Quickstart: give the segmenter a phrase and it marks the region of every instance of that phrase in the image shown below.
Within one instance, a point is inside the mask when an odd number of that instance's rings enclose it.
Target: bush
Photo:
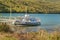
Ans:
[[[9,32],[10,30],[9,25],[8,25],[5,23],[1,23],[0,26],[0,32],[3,32],[1,31],[5,32]]]

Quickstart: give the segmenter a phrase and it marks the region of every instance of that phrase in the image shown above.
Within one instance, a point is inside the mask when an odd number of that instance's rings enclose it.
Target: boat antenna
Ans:
[[[27,13],[27,5],[25,9],[26,9],[25,13],[26,12],[24,19],[26,17]]]
[[[26,17],[30,16],[27,14],[27,10],[28,6],[26,6],[26,12],[25,17]]]
[[[26,7],[26,15],[27,13],[27,5]]]
[[[11,12],[13,11],[11,10],[11,3],[10,3],[10,19],[11,19]],[[10,1],[11,2],[11,1]]]

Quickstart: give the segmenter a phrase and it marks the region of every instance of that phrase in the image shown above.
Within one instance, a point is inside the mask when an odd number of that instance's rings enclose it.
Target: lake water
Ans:
[[[49,30],[56,27],[60,27],[60,14],[29,14],[30,16],[40,18],[41,20],[41,25],[40,26],[32,27],[27,27],[27,31],[29,28],[30,32],[32,29],[34,31],[39,29],[37,28],[41,28]],[[13,12],[11,16],[24,16],[25,14],[14,13]],[[7,13],[1,13],[2,16],[7,16],[7,17],[11,14]]]

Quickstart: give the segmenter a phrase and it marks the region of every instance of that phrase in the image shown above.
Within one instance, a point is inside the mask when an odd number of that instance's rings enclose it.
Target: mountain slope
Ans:
[[[0,0],[0,12],[10,12],[10,8],[12,12],[27,12],[25,11],[30,12],[37,12],[42,13],[40,12],[45,13],[59,13],[60,11],[60,3],[58,2],[52,2],[44,0]]]

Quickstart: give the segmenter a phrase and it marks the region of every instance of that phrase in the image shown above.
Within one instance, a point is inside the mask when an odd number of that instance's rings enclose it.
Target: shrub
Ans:
[[[1,31],[5,32],[9,32],[10,30],[9,25],[5,24],[7,23],[3,23],[1,24],[0,25],[0,32],[3,32]]]

